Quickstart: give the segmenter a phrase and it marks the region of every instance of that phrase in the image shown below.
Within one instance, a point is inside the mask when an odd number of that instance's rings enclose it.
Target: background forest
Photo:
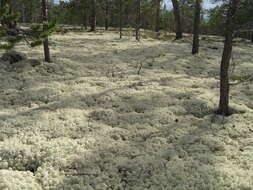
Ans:
[[[82,25],[87,28],[91,23],[92,5],[93,0],[81,0],[59,1],[51,0],[49,8],[49,20],[62,24]],[[174,31],[174,19],[173,10],[169,10],[164,1],[160,0],[141,0],[141,28],[152,30],[155,30],[156,24],[157,1],[159,4],[160,13],[159,24],[159,29],[169,31]],[[225,4],[220,3],[214,8],[201,11],[201,34],[220,35],[224,35],[225,13],[224,15]],[[116,27],[119,25],[119,21],[118,17],[120,8],[120,0],[96,0],[96,21],[98,26],[111,27]],[[21,13],[20,21],[24,23],[32,23],[40,21],[40,2],[36,0],[15,0],[17,1],[12,1],[14,10]],[[181,11],[182,28],[183,32],[190,33],[192,32],[192,28],[194,21],[194,12],[195,0],[180,0],[179,4]],[[134,0],[122,0],[123,6],[123,27],[135,27],[135,22],[136,4]],[[253,21],[253,17],[252,13],[253,9],[252,0],[245,0],[240,8],[239,15],[237,18],[237,24],[242,25]],[[249,37],[252,36],[248,33],[243,35]],[[213,0],[213,2],[218,2],[217,0]]]

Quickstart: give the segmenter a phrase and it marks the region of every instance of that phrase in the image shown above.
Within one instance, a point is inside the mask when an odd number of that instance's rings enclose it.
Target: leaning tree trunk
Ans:
[[[105,30],[108,30],[108,28],[109,20],[108,22],[109,16],[109,0],[106,0],[105,11]]]
[[[229,76],[228,72],[230,63],[231,55],[232,51],[233,39],[234,23],[236,11],[240,0],[230,0],[229,4],[228,13],[227,11],[226,26],[225,37],[224,48],[221,62],[220,71],[220,95],[219,108],[217,112],[219,114],[224,116],[228,116],[230,114],[229,111]]]
[[[42,16],[43,23],[44,22],[48,22],[48,15],[47,0],[41,0]],[[45,60],[46,62],[50,62],[51,61],[50,58],[50,52],[49,48],[48,37],[44,40],[43,44],[44,48],[44,52]],[[45,24],[43,29],[46,30],[48,29],[46,27]]]
[[[155,31],[158,32],[159,32],[160,28],[160,4],[161,0],[155,0],[156,2],[155,1],[156,5],[156,16]]]
[[[120,40],[122,37],[122,22],[123,22],[122,18],[123,20],[122,15],[122,0],[119,0],[119,7],[120,5],[119,10],[120,8],[119,12],[120,16],[119,14],[119,24],[120,36]]]
[[[193,39],[192,54],[196,54],[199,53],[199,34],[200,30],[199,32],[200,20],[201,4],[201,0],[195,0],[195,11],[194,22],[193,35]]]
[[[91,13],[91,30],[89,30],[95,32],[96,30],[96,0],[92,0],[92,5],[91,10],[92,8]]]
[[[136,0],[137,5],[136,6],[136,40],[138,40],[139,42],[140,38],[140,30],[141,16],[141,0]]]
[[[182,32],[181,19],[179,5],[178,0],[172,0],[173,8],[174,15],[175,19],[175,25],[176,35],[176,39],[181,39],[183,37]]]

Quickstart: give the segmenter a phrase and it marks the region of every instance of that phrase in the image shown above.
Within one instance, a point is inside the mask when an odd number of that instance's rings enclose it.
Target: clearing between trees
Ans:
[[[23,190],[39,190],[43,189],[56,190],[70,189],[77,190],[135,190],[139,189],[168,190],[227,190],[249,190],[253,188],[253,83],[244,83],[231,87],[231,104],[234,114],[229,117],[214,115],[219,97],[219,65],[223,47],[222,37],[202,36],[199,55],[191,55],[191,37],[175,41],[156,40],[144,35],[139,43],[132,37],[118,40],[118,34],[113,32],[96,33],[72,32],[65,35],[55,35],[50,38],[51,45],[52,63],[42,62],[42,46],[32,49],[21,43],[14,49],[25,54],[29,57],[41,60],[42,64],[34,66],[23,61],[11,65],[5,61],[0,61],[0,156],[0,189]],[[233,51],[234,79],[238,76],[253,74],[253,44],[241,39],[235,39],[236,43]]]

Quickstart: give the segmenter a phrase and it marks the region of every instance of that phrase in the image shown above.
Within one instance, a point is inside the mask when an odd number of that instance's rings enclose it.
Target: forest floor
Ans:
[[[253,190],[253,84],[249,83],[233,86],[231,90],[231,106],[235,113],[227,118],[215,115],[219,97],[219,66],[223,47],[222,38],[208,36],[202,37],[200,55],[191,56],[191,38],[186,38],[180,41],[158,40],[146,37],[139,42],[134,41],[134,37],[125,36],[121,41],[116,33],[110,32],[96,34],[76,32],[63,35],[55,35],[50,39],[53,63],[44,63],[36,67],[19,67],[11,68],[1,61],[0,64],[0,190],[143,190],[147,189],[158,190]],[[253,73],[253,44],[243,40],[238,40],[233,53],[234,75],[249,75]],[[15,50],[25,53],[31,58],[42,60],[42,48],[29,49],[25,44],[20,44]],[[142,68],[138,74],[141,63]]]

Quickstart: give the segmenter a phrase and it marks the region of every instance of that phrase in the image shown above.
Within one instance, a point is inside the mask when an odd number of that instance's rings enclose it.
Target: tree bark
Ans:
[[[26,2],[25,7],[25,19],[27,23],[31,23],[34,22],[35,19],[34,18],[33,11],[34,5],[32,0],[28,5]]]
[[[96,30],[96,0],[92,0],[92,5],[91,10],[92,8],[91,13],[91,30],[89,30],[95,32]]]
[[[109,16],[109,0],[106,0],[105,11],[105,30],[108,30],[108,28],[109,20],[108,22]]]
[[[119,22],[120,36],[120,40],[122,37],[122,22],[123,22],[122,18],[123,20],[122,15],[122,0],[119,0],[119,7],[120,5],[119,9],[120,7],[119,14],[120,14],[119,17]]]
[[[22,22],[25,23],[26,23],[26,18],[25,15],[26,17],[25,13],[26,11],[25,4],[23,1],[22,6]]]
[[[139,41],[140,39],[140,30],[139,32],[140,28],[141,16],[141,2],[140,0],[136,0],[137,5],[136,6],[136,40]]]
[[[179,5],[178,0],[172,0],[173,8],[174,15],[175,19],[175,23],[176,37],[177,40],[182,38],[183,37],[182,32],[181,19]]]
[[[88,26],[88,21],[87,10],[85,6],[83,13],[83,25],[85,29],[86,31]]]
[[[115,14],[114,11],[111,11],[109,15],[110,19],[109,25],[111,25],[113,27],[115,26]],[[117,22],[116,22],[116,26],[117,26]],[[117,17],[117,15],[116,16]],[[116,20],[117,21],[117,20]]]
[[[124,9],[124,25],[128,25],[129,23],[129,5],[127,2]]]
[[[226,116],[230,115],[229,108],[229,76],[228,71],[230,63],[231,55],[232,51],[233,39],[234,23],[236,11],[240,0],[230,0],[229,4],[228,13],[227,11],[226,26],[225,37],[224,48],[221,62],[220,71],[220,95],[219,108],[217,112],[217,113],[221,115]]]
[[[44,22],[48,22],[48,15],[47,0],[41,0],[42,16],[43,23]],[[49,48],[48,37],[44,40],[43,44],[44,48],[44,54],[46,63],[47,62],[51,62],[50,57],[50,52]],[[48,29],[45,26],[44,25],[44,30]]]
[[[201,0],[195,0],[195,9],[194,22],[193,35],[193,39],[192,54],[198,54],[199,52],[199,40],[200,20],[201,4]]]
[[[158,32],[159,32],[160,28],[160,4],[161,0],[156,0],[156,16],[155,31]]]
[[[83,0],[82,3],[83,1],[82,5],[83,9],[83,25],[85,28],[85,30],[87,30],[88,24],[88,9],[87,4],[88,6],[87,0]]]

